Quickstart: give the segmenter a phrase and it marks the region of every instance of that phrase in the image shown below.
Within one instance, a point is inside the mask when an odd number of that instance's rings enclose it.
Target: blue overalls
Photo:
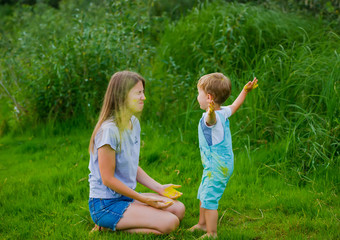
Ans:
[[[233,171],[234,165],[234,159],[232,149],[232,145],[231,136],[228,119],[225,120],[223,115],[219,112],[215,112],[217,118],[218,116],[222,123],[224,130],[224,139],[220,143],[210,146],[209,146],[205,137],[202,130],[201,121],[200,121],[198,129],[199,135],[199,144],[201,156],[202,163],[204,168],[201,183],[199,188],[197,197],[201,202],[201,207],[207,209],[214,210],[218,209],[218,203],[226,187],[228,181]]]

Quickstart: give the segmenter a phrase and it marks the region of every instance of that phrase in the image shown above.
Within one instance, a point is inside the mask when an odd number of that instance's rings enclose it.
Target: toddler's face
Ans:
[[[199,103],[201,109],[206,110],[207,110],[208,107],[210,102],[209,101],[208,94],[204,92],[204,90],[199,87],[198,88],[198,93],[197,100]]]

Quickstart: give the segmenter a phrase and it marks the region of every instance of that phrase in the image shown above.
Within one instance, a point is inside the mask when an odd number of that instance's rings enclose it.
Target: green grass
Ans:
[[[263,6],[216,1],[193,9],[186,17],[168,25],[157,48],[157,53],[153,67],[153,79],[149,80],[151,87],[146,89],[151,104],[146,104],[146,115],[154,117],[156,108],[160,123],[167,121],[183,130],[196,127],[197,123],[189,120],[200,117],[196,110],[197,82],[202,75],[212,72],[221,72],[230,77],[232,84],[232,94],[225,104],[229,105],[234,101],[245,84],[255,76],[259,79],[259,88],[250,93],[242,107],[234,117],[230,126],[238,132],[237,136],[245,142],[248,137],[253,141],[285,143],[285,153],[280,156],[285,164],[294,167],[304,174],[308,174],[319,168],[334,164],[339,153],[339,109],[336,105],[339,101],[340,60],[339,55],[340,48],[339,33],[324,22],[290,13],[285,13],[275,10],[269,10]]]
[[[340,125],[339,115],[340,37],[337,21],[330,22],[291,12],[285,12],[270,7],[276,1],[264,1],[270,5],[229,3],[225,1],[207,1],[197,4],[192,1],[182,1],[183,6],[195,6],[179,19],[178,11],[162,1],[107,1],[95,4],[85,1],[62,1],[59,11],[44,4],[0,7],[0,12],[6,12],[0,22],[0,103],[0,239],[85,239],[89,238],[108,239],[195,239],[203,233],[189,233],[184,231],[197,222],[199,211],[196,195],[202,172],[197,140],[197,122],[201,115],[196,99],[197,93],[196,84],[199,77],[210,72],[219,71],[230,76],[234,89],[226,105],[233,102],[246,82],[256,76],[259,80],[259,88],[250,94],[244,104],[231,120],[235,158],[235,170],[220,204],[219,233],[221,239],[340,239],[339,167]],[[187,208],[186,216],[177,232],[161,237],[137,235],[131,236],[124,233],[99,233],[90,238],[88,234],[93,225],[88,210],[88,143],[91,133],[86,127],[93,127],[108,80],[113,73],[124,69],[138,71],[145,77],[147,101],[142,118],[143,138],[140,165],[159,182],[181,184],[184,194],[181,198]],[[28,112],[14,112],[15,100]],[[147,191],[143,186],[138,186],[138,191]],[[166,9],[162,14],[156,11]]]
[[[87,206],[88,194],[88,184],[87,180],[89,156],[87,152],[87,145],[91,130],[76,130],[64,135],[60,134],[50,138],[43,135],[7,136],[0,139],[0,239],[7,239],[176,239],[194,239],[203,234],[199,232],[191,233],[184,231],[197,222],[199,214],[199,203],[196,197],[202,171],[196,137],[196,129],[185,133],[182,139],[177,133],[169,134],[162,133],[161,129],[145,124],[141,124],[144,130],[142,135],[143,141],[140,164],[147,172],[159,182],[181,184],[184,193],[180,200],[186,205],[186,215],[178,230],[168,235],[158,237],[150,235],[130,235],[120,232],[96,233],[92,238],[88,234],[93,225]],[[253,144],[242,142],[234,146],[235,160],[235,171],[220,202],[218,228],[220,239],[336,239],[340,238],[339,223],[340,206],[339,197],[339,165],[316,172],[313,176],[305,177],[295,169],[291,169],[282,162],[285,151],[285,144]],[[137,191],[145,191],[144,186],[138,186]]]

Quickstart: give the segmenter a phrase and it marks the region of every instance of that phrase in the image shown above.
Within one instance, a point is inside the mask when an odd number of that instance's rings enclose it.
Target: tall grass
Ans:
[[[0,64],[1,68],[0,75],[2,81],[18,104],[12,103],[21,113],[42,121],[55,120],[63,120],[78,116],[89,117],[89,119],[98,112],[108,80],[113,73],[120,70],[129,69],[141,72],[148,67],[153,46],[148,39],[149,29],[151,24],[148,12],[148,5],[140,1],[130,2],[126,1],[120,2],[105,1],[100,4],[88,3],[82,8],[71,2],[65,2],[60,5],[60,11],[42,4],[32,7],[24,6],[16,8],[13,14],[8,16],[7,22],[12,25],[12,31],[6,31],[1,40],[2,47]]]
[[[197,105],[191,103],[197,95],[196,85],[198,78],[204,74],[217,71],[224,73],[232,79],[233,91],[227,105],[235,99],[245,83],[255,76],[259,79],[259,88],[252,92],[239,112],[232,117],[232,127],[236,141],[246,142],[248,136],[257,144],[273,141],[286,141],[286,154],[281,160],[290,168],[306,173],[318,167],[327,167],[339,158],[339,108],[335,107],[339,99],[340,61],[338,53],[340,49],[339,35],[320,22],[253,6],[237,4],[225,4],[220,2],[201,6],[193,10],[191,14],[168,27],[158,48],[157,60],[154,66],[154,79],[150,84],[158,85],[157,90],[162,92],[161,102],[154,99],[152,109],[160,109],[160,119],[166,119],[175,125],[186,130],[191,119],[198,119]],[[190,131],[197,125],[197,121],[193,121]]]

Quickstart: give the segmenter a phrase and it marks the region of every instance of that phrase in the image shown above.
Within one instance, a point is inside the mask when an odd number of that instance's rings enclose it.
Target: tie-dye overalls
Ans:
[[[216,115],[222,123],[224,130],[224,139],[220,143],[210,146],[209,146],[207,141],[203,133],[202,126],[200,121],[198,129],[199,135],[199,144],[201,156],[202,163],[204,168],[201,183],[199,188],[197,197],[201,202],[201,207],[207,209],[216,210],[218,207],[218,203],[226,187],[228,181],[233,171],[234,165],[234,159],[233,155],[232,146],[231,135],[229,127],[229,120],[224,118],[222,114],[216,111]]]

